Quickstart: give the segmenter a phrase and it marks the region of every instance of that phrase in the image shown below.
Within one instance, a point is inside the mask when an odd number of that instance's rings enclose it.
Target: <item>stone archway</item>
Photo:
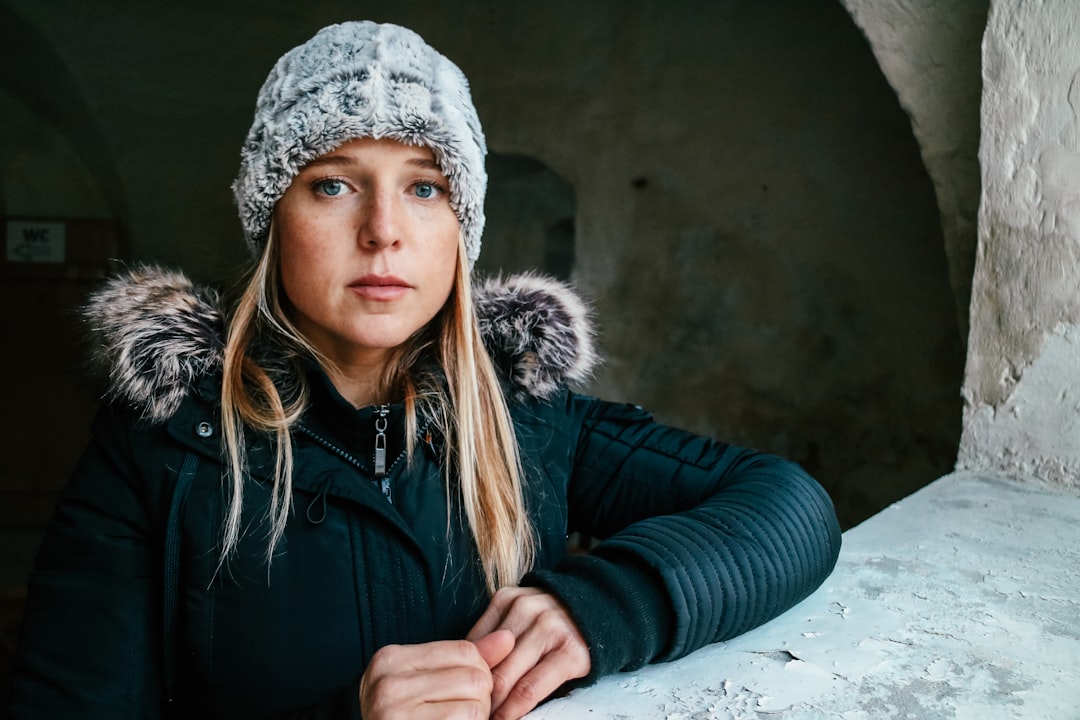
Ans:
[[[487,220],[484,236],[484,247],[476,266],[478,271],[485,274],[506,273],[535,269],[567,281],[573,270],[575,255],[576,200],[573,186],[540,161],[526,155],[491,152],[486,159],[489,180],[486,204]]]
[[[40,33],[6,5],[0,4],[0,42],[8,59],[0,65],[0,90],[7,105],[27,117],[36,116],[42,127],[42,135],[50,135],[50,141],[45,147],[59,147],[61,153],[70,154],[85,170],[86,177],[80,181],[92,183],[104,202],[107,216],[116,223],[120,254],[126,257],[129,236],[127,202],[113,156],[67,65]],[[18,212],[18,208],[6,208],[0,198],[0,212]],[[67,166],[74,166],[70,158],[63,158]],[[5,113],[8,124],[16,119]]]
[[[969,331],[969,314],[977,237],[977,220],[980,197],[979,143],[982,82],[981,44],[989,9],[989,1],[945,0],[929,3],[919,0],[898,0],[884,4],[875,0],[840,0],[867,39],[883,73],[911,120],[912,130],[936,192],[951,283],[954,294],[961,339],[966,343]]]

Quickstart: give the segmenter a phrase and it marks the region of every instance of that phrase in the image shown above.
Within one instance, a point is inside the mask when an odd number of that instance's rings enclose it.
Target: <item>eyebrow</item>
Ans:
[[[352,166],[357,163],[352,157],[345,155],[328,154],[314,159],[307,164],[305,168],[321,166]],[[434,160],[420,156],[415,156],[406,160],[404,164],[424,169],[429,169],[442,172],[440,167]]]

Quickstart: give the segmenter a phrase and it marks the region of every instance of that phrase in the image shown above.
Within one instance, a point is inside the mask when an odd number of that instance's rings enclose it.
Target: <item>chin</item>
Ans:
[[[382,350],[394,349],[406,342],[418,331],[429,323],[431,319],[424,323],[420,323],[413,319],[382,317],[377,319],[385,322],[366,323],[362,326],[353,326],[349,339],[357,349]]]
[[[392,332],[388,333],[365,333],[352,338],[353,345],[358,349],[365,350],[390,350],[395,349],[407,341],[411,334],[403,334],[399,332]]]

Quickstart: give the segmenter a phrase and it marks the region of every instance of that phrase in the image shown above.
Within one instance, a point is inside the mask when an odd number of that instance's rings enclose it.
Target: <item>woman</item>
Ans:
[[[87,451],[58,507],[33,575],[13,684],[12,717],[387,718],[519,717],[554,692],[654,661],[670,660],[753,627],[789,608],[816,588],[835,564],[840,537],[832,505],[822,488],[793,463],[662,427],[643,410],[574,394],[566,384],[586,378],[594,360],[586,310],[567,287],[532,275],[470,287],[483,224],[485,142],[462,72],[412,32],[392,25],[349,23],[326,28],[279,60],[261,91],[234,190],[254,264],[241,294],[228,304],[173,273],[142,267],[110,282],[87,306],[111,389]],[[565,552],[571,530],[603,539],[588,555]]]

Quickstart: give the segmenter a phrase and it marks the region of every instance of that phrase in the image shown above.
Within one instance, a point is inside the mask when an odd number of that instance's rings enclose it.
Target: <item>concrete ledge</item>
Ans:
[[[780,718],[784,720],[938,718],[962,719],[1080,717],[1080,496],[1059,489],[960,472],[940,479],[846,533],[837,570],[819,590],[783,616],[732,641],[709,646],[680,661],[612,677],[543,706],[529,716],[533,720]]]

